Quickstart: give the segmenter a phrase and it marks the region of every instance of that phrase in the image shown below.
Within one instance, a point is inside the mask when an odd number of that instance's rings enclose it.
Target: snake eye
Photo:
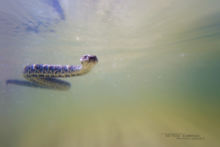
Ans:
[[[86,60],[90,59],[89,58],[88,54],[87,56],[86,54],[83,58]]]
[[[85,55],[81,57],[80,60],[81,62],[89,60],[88,57],[88,55]]]

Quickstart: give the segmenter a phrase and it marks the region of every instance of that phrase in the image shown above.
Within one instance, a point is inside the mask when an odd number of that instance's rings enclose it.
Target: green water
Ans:
[[[12,30],[14,23],[25,21],[25,15],[23,8],[33,9],[41,6],[28,4],[22,8],[15,4],[10,3],[4,4],[12,10],[7,10],[2,7],[1,17],[5,16],[9,19],[0,19],[0,25],[0,123],[0,146],[5,147],[106,147],[177,147],[190,147],[215,147],[219,146],[220,128],[220,102],[220,82],[219,78],[220,72],[220,2],[216,0],[208,1],[204,0],[182,1],[175,0],[141,1],[88,1],[71,1],[65,0],[60,3],[65,13],[65,20],[50,26],[54,31],[29,32]],[[24,66],[31,63],[64,64],[71,64],[76,65],[80,64],[79,58],[85,54],[92,54],[97,55],[99,62],[93,70],[87,75],[65,79],[71,84],[71,89],[64,91],[29,87],[4,83],[9,79],[24,80],[22,73]],[[24,17],[18,18],[19,13]]]

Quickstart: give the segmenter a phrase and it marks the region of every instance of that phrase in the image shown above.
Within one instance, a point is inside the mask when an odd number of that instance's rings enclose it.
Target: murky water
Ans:
[[[210,146],[215,147],[219,146],[220,128],[219,130],[220,118],[219,100],[220,96],[220,57],[220,2],[216,0],[199,0],[187,1],[169,0],[165,1],[159,0],[155,1],[151,0],[134,1],[130,0],[59,0],[21,1],[9,0],[0,3],[0,146],[9,147],[76,147],[108,147],[122,146],[129,147],[144,147],[148,146],[157,147],[163,147]],[[85,54],[96,54],[99,60],[98,64],[88,75],[65,79],[71,84],[71,88],[65,91],[46,89],[13,84],[6,84],[7,79],[24,80],[22,72],[25,65],[33,63],[62,64],[80,64],[79,58]]]

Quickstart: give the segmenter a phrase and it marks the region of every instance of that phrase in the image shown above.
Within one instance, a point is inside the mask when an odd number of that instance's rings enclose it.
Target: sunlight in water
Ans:
[[[51,146],[64,147],[86,147],[90,146],[99,147],[143,147],[172,147],[196,147],[219,146],[219,128],[220,120],[219,101],[220,93],[219,89],[220,59],[220,2],[216,0],[209,1],[205,0],[184,1],[176,0],[140,0],[136,1],[128,0],[36,0],[23,1],[8,0],[0,3],[0,117],[0,146],[33,147],[47,147]],[[80,57],[86,53],[98,56],[98,64],[86,75],[68,78],[64,78],[67,88],[63,90],[48,89],[26,82],[23,76],[23,68],[29,64],[39,64],[80,65]]]

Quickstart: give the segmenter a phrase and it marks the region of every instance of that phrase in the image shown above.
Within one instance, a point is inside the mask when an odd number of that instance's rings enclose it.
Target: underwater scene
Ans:
[[[220,47],[220,0],[214,0],[84,0],[8,0],[0,2],[0,147],[178,147],[220,147],[220,142]]]

